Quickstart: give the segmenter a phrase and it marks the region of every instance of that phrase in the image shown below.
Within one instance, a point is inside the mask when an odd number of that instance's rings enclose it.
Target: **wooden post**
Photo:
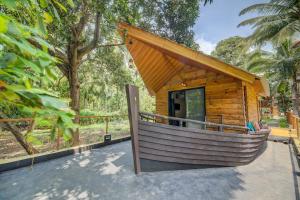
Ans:
[[[296,122],[296,126],[297,124],[296,128],[297,134],[297,138],[299,138],[299,118],[298,117],[296,118],[295,116]]]
[[[131,139],[132,145],[134,163],[135,173],[138,174],[141,172],[140,159],[139,154],[138,127],[139,107],[139,94],[138,89],[136,86],[130,85],[126,85],[126,90],[128,109],[128,116],[130,124]]]
[[[61,133],[60,128],[57,128],[57,138],[56,145],[56,149],[59,150],[60,146],[60,139]]]
[[[106,115],[105,120],[106,126],[105,131],[106,136],[108,133],[108,117]]]

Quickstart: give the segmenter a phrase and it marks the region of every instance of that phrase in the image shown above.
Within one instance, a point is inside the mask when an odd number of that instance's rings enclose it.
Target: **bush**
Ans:
[[[288,119],[282,118],[279,120],[279,127],[282,128],[288,128],[289,126],[287,120]]]
[[[37,118],[36,123],[35,129],[50,129],[53,125],[53,123],[48,119],[38,119]]]
[[[105,113],[97,112],[86,109],[80,111],[80,116],[110,116],[109,119],[110,121],[121,120],[127,119],[127,116],[124,116],[124,114],[115,113]],[[100,117],[98,118],[81,118],[80,121],[80,125],[88,125],[100,123],[104,123],[105,121],[105,117]]]

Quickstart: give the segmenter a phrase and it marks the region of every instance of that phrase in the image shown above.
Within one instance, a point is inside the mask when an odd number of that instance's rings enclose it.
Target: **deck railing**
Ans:
[[[38,129],[35,124],[35,118],[0,118],[0,126],[1,128],[1,124],[6,123],[13,124],[15,128],[16,129],[22,134],[26,135],[26,133],[30,132],[34,129]],[[109,127],[113,125],[108,124],[116,118],[127,118],[128,115],[100,115],[98,116],[78,116],[80,120],[81,121],[89,119],[90,120],[94,119],[94,120],[98,119],[98,122],[100,118],[101,120],[105,124],[104,127],[104,134],[106,135],[110,134]],[[59,130],[55,140],[56,146],[56,150],[63,148],[63,138]],[[42,140],[38,142],[43,144],[44,145],[51,144],[55,141],[46,140],[42,139]],[[49,127],[42,127],[44,128],[40,128],[40,130],[49,130],[49,134],[51,132]],[[97,122],[95,122],[91,124],[97,124]],[[0,135],[1,138],[4,135]],[[5,126],[3,126],[4,128],[5,130]],[[51,119],[51,117],[48,118]]]
[[[210,127],[217,127],[218,129],[218,131],[223,132],[225,127],[231,130],[233,129],[242,130],[247,132],[248,130],[248,128],[246,127],[234,125],[220,124],[211,122],[194,120],[190,119],[181,118],[168,116],[150,113],[143,112],[139,112],[139,113],[141,120],[145,120],[149,121],[150,120],[156,123],[161,121],[164,120],[171,121],[169,120],[177,121],[179,122],[179,126],[183,127],[183,122],[188,122],[203,125],[203,129],[205,129],[209,126]],[[220,120],[223,121],[223,120],[224,119]]]

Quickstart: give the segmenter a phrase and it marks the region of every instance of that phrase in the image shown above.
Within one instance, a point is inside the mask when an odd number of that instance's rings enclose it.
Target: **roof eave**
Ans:
[[[119,30],[126,30],[126,34],[136,39],[162,50],[166,50],[171,53],[175,56],[182,56],[187,58],[194,62],[196,62],[207,66],[215,70],[239,79],[253,84],[257,76],[238,68],[223,62],[217,59],[207,55],[200,53],[202,52],[195,51],[191,49],[178,44],[177,43],[160,37],[153,34],[132,26],[125,23],[119,23]]]

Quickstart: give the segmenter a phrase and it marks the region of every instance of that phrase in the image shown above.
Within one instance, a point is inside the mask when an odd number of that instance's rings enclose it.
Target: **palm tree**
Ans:
[[[204,2],[204,7],[207,3],[211,3],[209,4],[213,3],[213,0],[202,0],[200,1]]]
[[[260,14],[260,16],[248,19],[240,23],[237,27],[248,25],[252,25],[254,31],[248,38],[251,44],[262,44],[268,41],[276,42],[278,44],[283,41],[287,38],[299,33],[300,29],[300,0],[271,0],[267,3],[254,4],[244,9],[240,12],[240,16],[248,13],[255,12]]]
[[[296,114],[300,114],[299,109],[300,104],[299,99],[299,95],[297,89],[297,71],[299,68],[300,52],[300,48],[293,48],[291,40],[285,40],[275,49],[275,53],[264,51],[258,50],[253,52],[249,57],[247,63],[247,69],[252,72],[264,75],[270,80],[272,90],[277,92],[289,86],[291,87],[292,94],[293,98],[293,109]]]

